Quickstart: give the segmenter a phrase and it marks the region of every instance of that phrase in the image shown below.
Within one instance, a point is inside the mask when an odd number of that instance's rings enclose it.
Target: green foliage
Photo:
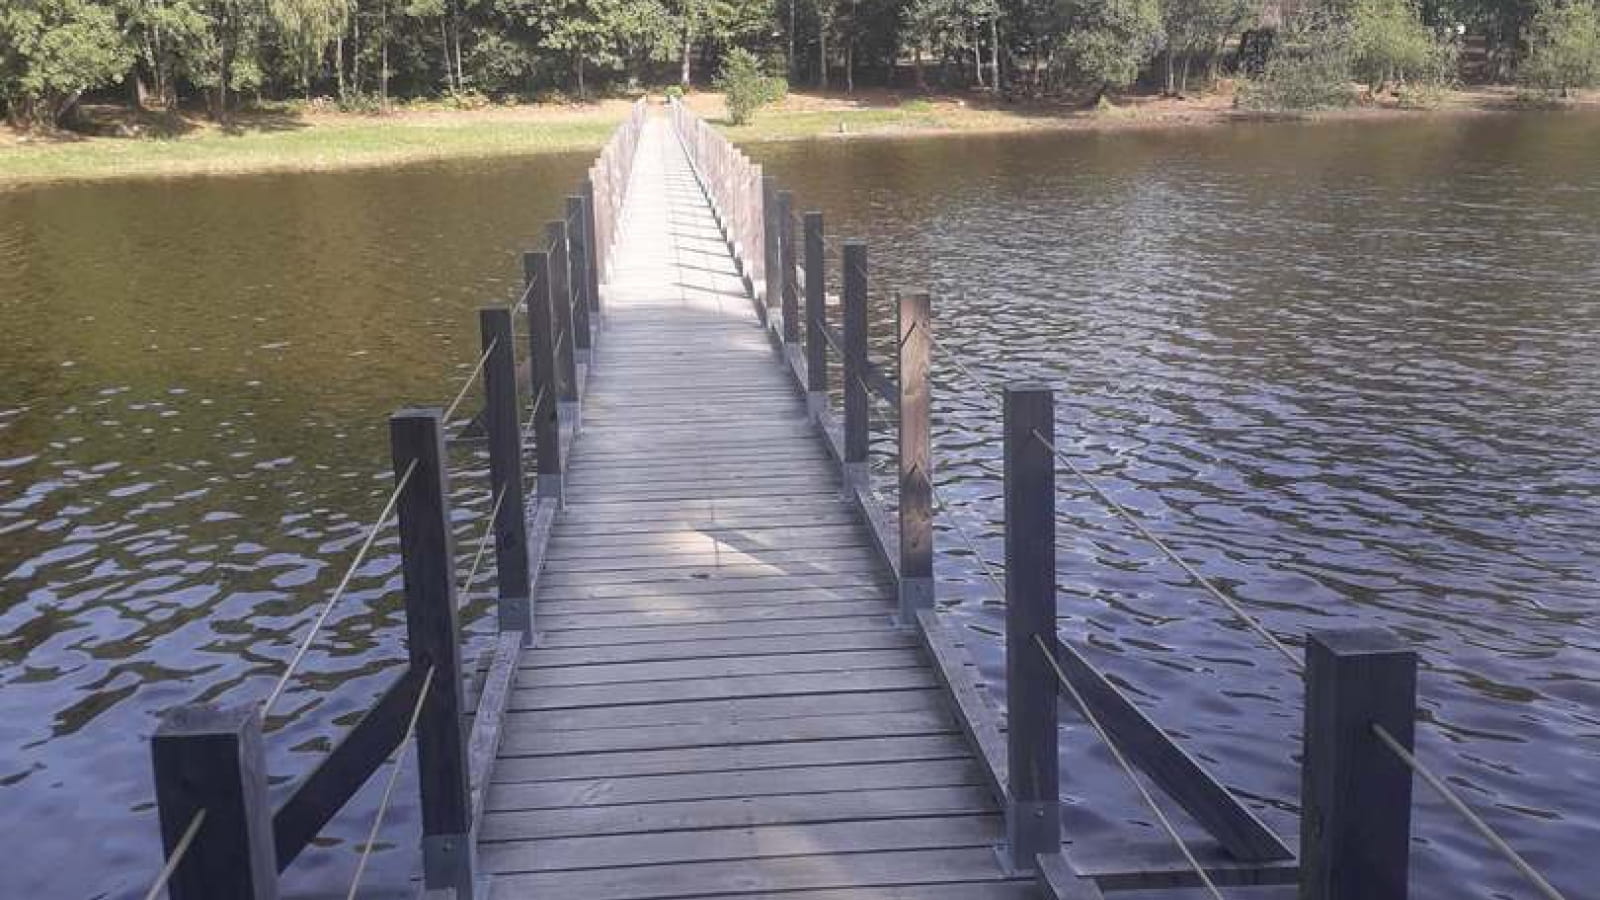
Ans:
[[[1235,100],[1241,107],[1267,111],[1303,111],[1348,106],[1356,100],[1352,82],[1352,43],[1349,25],[1320,13],[1292,21],[1281,30],[1262,75],[1248,82]]]
[[[1081,83],[1099,88],[1102,93],[1107,89],[1127,87],[1137,78],[1140,70],[1161,45],[1162,24],[1157,0],[1071,0],[1067,31],[1062,43],[1064,60]]]
[[[664,92],[667,99],[672,100],[681,100],[684,96],[684,90],[682,86],[674,84],[667,87]]]
[[[1536,11],[1527,30],[1528,55],[1519,70],[1519,78],[1525,85],[1565,97],[1575,88],[1590,87],[1600,80],[1600,12],[1591,0],[1538,0]]]
[[[1437,39],[1433,31],[1422,23],[1418,10],[1410,0],[1356,0],[1351,17],[1351,60],[1355,77],[1375,90],[1389,83],[1415,80],[1436,81],[1448,76],[1447,62],[1453,62],[1454,56],[1450,47]]]
[[[54,125],[67,115],[84,92],[121,81],[134,57],[119,28],[114,10],[105,4],[79,0],[5,0],[0,7],[0,93],[10,117],[19,124]]]
[[[724,92],[729,119],[732,124],[741,125],[748,123],[758,108],[782,100],[787,91],[787,81],[780,77],[767,75],[760,62],[753,53],[742,48],[734,48],[725,55],[716,80],[717,87]]]

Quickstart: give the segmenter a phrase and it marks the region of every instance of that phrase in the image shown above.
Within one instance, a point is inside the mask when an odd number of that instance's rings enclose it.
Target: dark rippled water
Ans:
[[[1119,500],[1285,637],[1336,624],[1386,624],[1417,644],[1424,660],[1421,753],[1572,898],[1592,894],[1600,842],[1600,463],[1600,117],[1534,116],[1396,124],[1255,126],[1200,132],[833,143],[760,148],[758,154],[840,233],[869,236],[878,284],[935,289],[940,343],[984,379],[1041,378],[1057,385],[1060,444]],[[587,160],[583,156],[359,173],[48,187],[0,195],[0,654],[0,820],[29,839],[0,876],[0,896],[137,897],[158,864],[145,743],[159,710],[188,700],[262,697],[388,489],[383,417],[398,404],[446,400],[476,354],[475,306],[509,295],[518,260]],[[1063,629],[1283,832],[1294,832],[1300,691],[1287,666],[1065,477],[1060,484]],[[302,773],[380,690],[402,653],[396,556],[381,542],[275,719],[267,745],[276,777]],[[1000,559],[997,406],[944,362],[936,402],[941,497],[990,559]],[[1526,896],[1519,881],[1419,785],[1415,872],[1423,898]],[[1094,740],[1074,726],[1063,743],[1070,821],[1086,844],[1161,839]],[[955,530],[942,531],[939,572],[950,618],[983,634],[1001,625],[986,578]],[[373,785],[293,878],[324,889],[347,878],[374,801]],[[399,890],[415,839],[414,788],[401,785],[376,875]],[[462,529],[482,510],[481,490],[461,479]],[[998,643],[979,641],[983,674],[999,679]]]

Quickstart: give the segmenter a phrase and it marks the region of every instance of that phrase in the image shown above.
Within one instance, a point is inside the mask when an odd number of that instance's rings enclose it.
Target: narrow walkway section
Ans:
[[[480,854],[497,899],[782,898],[797,900],[1015,900],[1035,896],[1030,881],[1007,881],[993,850],[1003,831],[999,813],[915,637],[891,625],[895,593],[852,508],[840,499],[839,477],[756,317],[688,162],[666,122],[656,118],[644,133],[606,297],[606,324],[593,365],[567,484],[567,508],[558,516],[538,588],[539,647],[522,658],[481,831]]]

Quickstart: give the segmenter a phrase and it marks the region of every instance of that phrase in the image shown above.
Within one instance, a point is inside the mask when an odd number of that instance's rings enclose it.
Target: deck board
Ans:
[[[789,374],[772,348],[680,148],[660,121],[646,128],[603,299],[605,312],[565,478],[566,506],[557,514],[536,584],[540,639],[513,672],[500,746],[486,797],[478,850],[496,899],[556,897],[632,900],[702,897],[801,900],[1018,900],[1036,896],[1030,882],[1006,875],[992,850],[1004,829],[982,766],[973,756],[930,659],[915,634],[893,625],[894,587]]]

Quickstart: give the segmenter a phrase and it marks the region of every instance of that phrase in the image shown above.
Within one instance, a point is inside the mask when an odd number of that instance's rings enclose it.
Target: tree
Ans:
[[[1422,23],[1418,10],[1407,0],[1356,0],[1351,17],[1351,57],[1355,75],[1377,92],[1389,83],[1421,78],[1433,81],[1440,73],[1438,63],[1445,50],[1431,30]]]
[[[729,120],[734,126],[748,123],[756,109],[782,98],[788,87],[784,78],[767,75],[756,56],[743,48],[734,48],[727,53],[716,80],[717,87],[724,92]]]
[[[1129,86],[1160,45],[1162,29],[1159,9],[1155,0],[1066,0],[1068,5],[1067,30],[1062,40],[1065,62],[1080,82],[1096,88],[1095,103],[1110,90]]]
[[[348,25],[350,8],[346,0],[268,0],[267,6],[268,12],[282,39],[288,56],[297,64],[300,84],[305,93],[309,96],[313,79],[321,66],[324,53]]]
[[[1526,34],[1528,54],[1519,71],[1519,76],[1526,84],[1567,97],[1572,89],[1591,86],[1600,80],[1600,14],[1592,0],[1540,0]]]
[[[1164,34],[1166,92],[1170,95],[1181,95],[1187,92],[1188,75],[1194,54],[1207,50],[1214,60],[1220,56],[1222,44],[1259,14],[1259,0],[1162,0],[1161,15]]]
[[[68,116],[86,91],[121,82],[133,63],[134,55],[118,25],[115,10],[104,4],[80,0],[9,0],[0,7],[0,99],[4,100],[8,116],[17,125],[58,125]]]

